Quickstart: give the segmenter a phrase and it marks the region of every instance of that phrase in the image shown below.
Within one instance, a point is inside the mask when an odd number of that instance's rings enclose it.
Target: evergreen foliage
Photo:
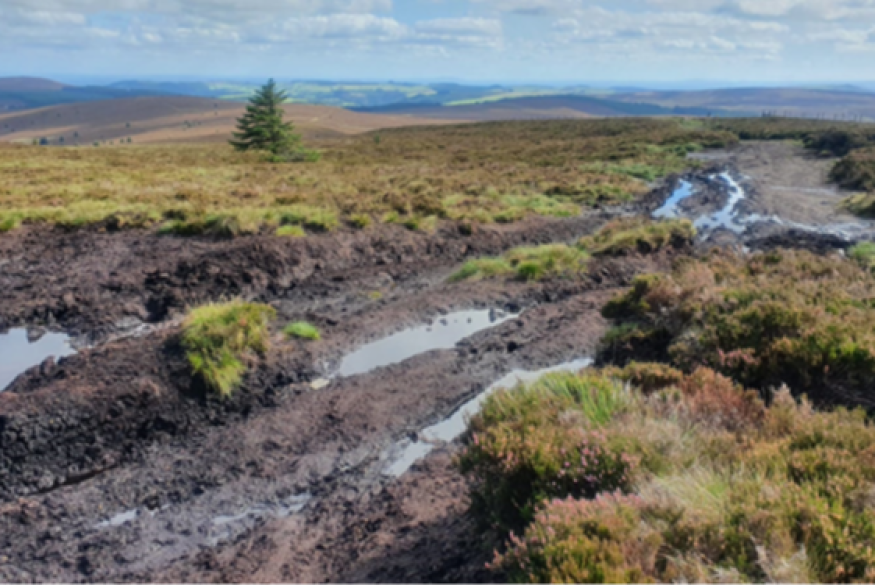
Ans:
[[[252,97],[243,117],[238,119],[238,129],[230,143],[237,151],[260,150],[268,151],[275,155],[294,153],[300,150],[300,135],[294,133],[293,124],[283,121],[282,105],[287,98],[286,92],[278,89],[272,78]]]

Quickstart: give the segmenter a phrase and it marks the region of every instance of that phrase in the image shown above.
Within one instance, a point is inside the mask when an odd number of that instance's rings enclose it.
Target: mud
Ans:
[[[0,309],[0,330],[21,325],[41,325],[98,339],[121,329],[134,329],[139,325],[164,321],[182,313],[188,306],[204,301],[238,296],[266,301],[284,296],[310,300],[334,294],[350,280],[374,290],[404,282],[473,256],[496,254],[516,245],[569,241],[605,221],[609,214],[596,214],[563,220],[535,218],[514,225],[485,227],[470,235],[461,235],[456,228],[446,224],[434,234],[417,233],[398,226],[382,225],[358,232],[350,231],[298,239],[255,236],[229,240],[165,237],[142,231],[107,233],[91,229],[71,231],[37,225],[2,236],[0,286],[6,295]]]
[[[875,223],[854,217],[841,210],[840,203],[847,195],[825,181],[832,161],[811,156],[800,147],[784,142],[751,142],[727,151],[717,151],[698,156],[704,165],[702,169],[669,180],[663,188],[651,194],[647,209],[656,217],[684,217],[692,220],[700,234],[699,241],[706,247],[715,245],[735,247],[739,249],[767,249],[783,245],[820,251],[846,249],[858,241],[875,238]]]
[[[224,580],[305,580],[344,579],[431,580],[485,579],[481,555],[465,514],[463,481],[449,464],[453,444],[442,447],[397,480],[384,474],[388,450],[449,416],[511,370],[539,370],[592,353],[605,328],[599,307],[637,274],[669,267],[670,254],[593,262],[586,277],[529,284],[510,280],[448,284],[447,277],[462,259],[526,243],[572,241],[603,224],[605,214],[569,220],[539,220],[523,225],[482,230],[469,238],[442,232],[430,236],[403,231],[340,234],[302,243],[256,238],[227,242],[194,241],[164,262],[172,267],[155,276],[143,234],[95,234],[60,234],[65,244],[20,254],[12,263],[26,268],[1,277],[19,284],[3,311],[8,323],[45,315],[102,343],[83,346],[76,355],[42,363],[19,376],[0,397],[0,581]],[[188,303],[232,294],[261,299],[278,310],[271,350],[253,365],[232,400],[220,401],[191,377],[179,344],[177,312]],[[496,317],[488,328],[461,332],[463,339],[368,370],[328,379],[345,357],[369,343],[424,324],[434,326],[457,311],[477,311]],[[280,333],[283,324],[304,318],[323,329],[321,342],[287,341]],[[108,255],[104,271],[75,271],[36,286],[41,274],[65,271],[64,262],[96,266],[99,254]],[[164,307],[149,327],[137,326],[127,311],[133,307]],[[76,311],[55,313],[50,298],[75,289]],[[143,245],[143,265],[120,257],[137,249]],[[4,244],[4,251],[30,243],[33,233]],[[107,281],[126,280],[118,295],[107,293]],[[176,240],[152,239],[154,247],[180,245]],[[438,544],[441,551],[424,560],[421,552]],[[88,246],[80,257],[65,247]],[[388,550],[395,560],[380,561]],[[363,529],[375,539],[361,539]]]

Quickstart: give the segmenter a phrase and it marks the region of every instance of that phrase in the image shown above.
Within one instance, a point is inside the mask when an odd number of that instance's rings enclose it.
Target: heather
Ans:
[[[659,365],[637,363],[626,368],[547,377],[536,383],[494,393],[470,424],[469,441],[459,463],[473,479],[473,509],[487,530],[505,539],[491,566],[500,576],[516,582],[871,582],[875,575],[875,516],[870,499],[875,487],[875,431],[862,411],[817,412],[806,400],[797,401],[786,388],[776,391],[765,404],[759,392],[748,390],[707,368],[682,376]],[[645,391],[621,380],[642,378],[659,381]]]
[[[278,164],[255,152],[238,153],[226,145],[194,145],[86,147],[10,147],[0,149],[0,233],[27,223],[47,223],[73,227],[104,223],[113,228],[161,228],[169,235],[233,235],[261,231],[273,233],[281,226],[298,226],[309,232],[327,231],[345,225],[355,228],[388,218],[405,225],[433,224],[439,219],[472,223],[513,222],[535,215],[566,217],[591,207],[632,202],[648,191],[647,181],[653,176],[689,169],[686,145],[723,146],[736,140],[733,135],[718,131],[687,129],[670,120],[590,120],[576,121],[508,122],[441,127],[382,130],[378,142],[370,135],[313,141],[307,145],[320,151],[322,159],[304,164]]]
[[[875,282],[869,270],[837,256],[817,256],[807,252],[784,250],[740,258],[728,253],[716,253],[707,259],[685,259],[678,262],[671,273],[638,276],[630,289],[607,304],[602,313],[617,324],[602,343],[601,360],[621,364],[634,359],[666,362],[688,373],[701,366],[708,366],[747,386],[765,391],[786,383],[795,391],[823,403],[871,404],[870,393],[875,376],[875,334],[871,328],[875,318]]]

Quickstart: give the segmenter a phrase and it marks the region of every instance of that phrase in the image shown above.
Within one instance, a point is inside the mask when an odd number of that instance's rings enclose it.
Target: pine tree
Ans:
[[[238,132],[233,133],[234,139],[229,142],[237,151],[258,150],[266,150],[276,155],[292,153],[300,149],[300,136],[294,133],[293,124],[283,121],[283,111],[281,106],[288,96],[285,92],[277,89],[274,79],[270,79],[251,99],[243,117],[237,120]]]

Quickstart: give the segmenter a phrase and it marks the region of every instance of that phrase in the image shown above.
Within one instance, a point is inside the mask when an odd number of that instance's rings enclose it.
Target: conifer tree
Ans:
[[[300,149],[300,135],[295,134],[292,123],[283,122],[283,114],[282,105],[288,96],[285,92],[277,89],[274,79],[270,79],[251,99],[243,117],[237,120],[238,132],[233,133],[234,139],[229,142],[237,151],[258,150],[269,151],[275,155],[294,153]]]

